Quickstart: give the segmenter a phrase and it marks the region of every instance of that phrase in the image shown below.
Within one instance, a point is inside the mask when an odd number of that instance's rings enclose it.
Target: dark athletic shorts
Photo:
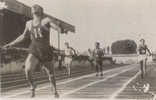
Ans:
[[[43,43],[31,43],[31,45],[29,47],[29,53],[33,54],[34,56],[38,58],[40,62],[47,62],[52,61],[53,57],[53,50],[51,46],[50,45],[46,45]]]
[[[97,65],[98,63],[101,67],[102,65],[102,59],[100,58],[96,58]]]

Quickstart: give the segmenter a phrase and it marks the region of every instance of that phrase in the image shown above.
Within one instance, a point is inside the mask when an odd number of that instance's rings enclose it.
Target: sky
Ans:
[[[93,48],[96,41],[100,41],[102,47],[110,46],[112,42],[119,40],[130,39],[134,40],[138,43],[139,39],[144,37],[148,45],[148,47],[154,51],[156,50],[156,44],[155,46],[156,38],[156,10],[155,12],[156,6],[156,0],[17,0],[27,5],[31,6],[34,4],[39,4],[44,7],[45,12],[53,16],[73,25],[76,27],[76,33],[72,33],[67,35],[61,35],[61,48],[63,48],[63,44],[66,40],[67,41],[75,48],[80,51],[84,51],[88,49],[89,48]],[[57,33],[53,31],[53,41],[52,39],[53,45],[57,47]]]

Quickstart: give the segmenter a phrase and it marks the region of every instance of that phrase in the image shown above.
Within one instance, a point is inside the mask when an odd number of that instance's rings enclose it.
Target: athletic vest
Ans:
[[[145,45],[139,45],[139,54],[146,54],[146,52],[147,46]]]
[[[99,49],[94,49],[94,56],[98,58],[103,56],[103,51],[100,47]]]
[[[39,43],[44,44],[49,44],[49,40],[50,32],[49,27],[50,27],[47,22],[47,24],[40,24],[45,22],[42,22],[45,20],[43,19],[39,25],[35,26],[34,27],[33,22],[31,19],[29,26],[30,24],[29,28],[30,30],[29,29],[30,33],[30,34],[32,42],[33,43],[37,43],[35,42]]]
[[[70,56],[74,55],[74,53],[71,47],[67,48],[65,48],[65,54],[66,56]]]

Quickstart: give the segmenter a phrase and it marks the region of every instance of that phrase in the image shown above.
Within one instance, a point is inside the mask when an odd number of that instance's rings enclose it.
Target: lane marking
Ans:
[[[130,70],[133,69],[134,69],[134,67],[130,67],[132,68],[125,69],[119,72],[120,73],[113,74],[109,76],[108,76],[105,78],[97,81],[91,82],[88,84],[82,86],[76,89],[74,89],[61,95],[61,97],[65,97],[65,96],[76,92],[80,90],[88,87],[95,84],[106,81],[111,78],[116,76],[120,74]]]
[[[76,77],[76,78],[65,81],[61,82],[58,82],[57,85],[67,84],[67,83],[71,82],[85,78],[90,77],[96,75],[96,73],[92,73],[92,74],[85,75],[78,77]],[[119,70],[119,69],[123,69],[124,68],[125,69],[133,66],[133,65],[137,65],[136,64],[132,64],[132,65],[128,65],[124,67],[121,67],[110,69],[103,72],[103,74],[108,73],[112,71]],[[8,98],[15,97],[19,95],[24,95],[22,94],[30,93],[30,91],[26,90],[28,91],[24,91],[13,94],[8,96],[4,96],[3,98]],[[46,88],[50,88],[49,84],[48,86],[44,86],[36,89],[36,91],[38,91]]]
[[[116,98],[127,86],[130,82],[136,78],[137,78],[137,77],[141,72],[140,71],[138,72],[131,78],[126,82],[125,82],[121,88],[117,91],[111,95],[110,100],[112,100],[116,99]]]
[[[78,80],[89,77],[96,75],[96,73],[92,73],[92,74],[85,75],[78,77],[76,77],[76,78],[65,81],[57,83],[57,85],[61,85],[64,84]],[[24,94],[31,92],[27,90],[28,91],[25,91],[13,94],[8,96],[4,96],[4,98],[9,98],[13,97]],[[130,66],[128,64],[128,66],[116,68],[107,70],[103,72],[104,74],[112,71],[118,70],[122,68],[126,68]],[[44,87],[37,88],[36,91],[38,91],[42,89],[49,88],[51,87],[49,86],[42,86]]]

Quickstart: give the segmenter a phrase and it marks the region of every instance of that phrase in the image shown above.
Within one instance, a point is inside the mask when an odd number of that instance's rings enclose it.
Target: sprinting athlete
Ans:
[[[147,64],[146,66],[147,60],[147,52],[148,52],[150,56],[151,54],[151,53],[146,44],[145,45],[145,41],[146,40],[142,39],[141,38],[140,43],[138,47],[138,52],[139,56],[138,61],[139,59],[141,73],[141,78],[144,78],[144,75],[146,74],[146,70]]]
[[[104,54],[103,51],[104,50],[100,48],[100,43],[98,42],[95,43],[95,48],[93,52],[93,56],[95,61],[96,71],[96,73],[97,71],[96,76],[99,76],[99,72],[100,70],[100,75],[103,76],[103,72],[102,63],[102,58]]]
[[[28,81],[31,87],[31,97],[34,97],[35,95],[35,90],[36,86],[33,82],[32,78],[32,74],[36,68],[36,67],[40,67],[36,65],[42,64],[43,68],[47,73],[49,77],[49,82],[50,80],[52,90],[54,90],[54,95],[55,97],[59,97],[59,95],[56,88],[56,83],[54,73],[54,69],[52,61],[53,55],[53,51],[51,45],[50,47],[49,35],[51,34],[50,32],[50,28],[52,28],[59,32],[60,32],[60,28],[59,28],[57,23],[52,22],[52,21],[50,18],[46,17],[44,17],[44,13],[43,8],[39,5],[33,5],[31,9],[33,19],[27,22],[26,23],[24,32],[18,38],[12,42],[4,46],[5,48],[13,46],[19,43],[25,39],[26,38],[31,38],[31,43],[29,47],[29,53],[25,63],[25,70],[26,78]]]
[[[65,55],[64,64],[66,68],[68,76],[69,78],[71,75],[71,68],[72,62],[72,58],[76,53],[75,48],[74,50],[71,46],[70,47],[68,42],[65,42],[65,48],[64,52],[65,50]]]

